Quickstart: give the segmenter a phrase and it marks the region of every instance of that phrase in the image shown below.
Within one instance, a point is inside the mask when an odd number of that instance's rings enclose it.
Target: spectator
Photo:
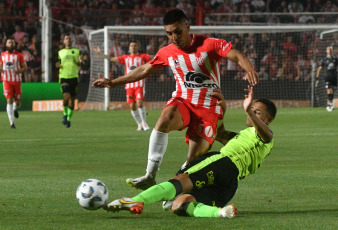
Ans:
[[[86,83],[89,82],[90,78],[90,62],[89,55],[88,53],[84,53],[83,56],[83,64],[84,65],[80,66],[79,70],[80,82]]]
[[[291,36],[287,36],[287,40],[284,44],[283,42],[283,48],[286,52],[285,55],[286,55],[291,59],[295,59],[296,57],[297,51],[297,47],[295,43],[293,41],[293,37]]]
[[[20,41],[23,37],[23,36],[27,35],[26,32],[22,31],[22,29],[20,25],[16,25],[15,28],[15,34],[14,32],[12,36],[15,38],[15,42],[17,43],[21,42]]]
[[[298,19],[298,23],[302,24],[311,23],[313,24],[316,21],[313,15],[308,14],[305,14],[301,15]],[[309,13],[309,9],[307,7],[305,10],[305,13]]]
[[[263,65],[261,65],[260,70],[258,74],[259,81],[260,80],[269,80],[269,75],[266,71],[266,67]]]
[[[305,58],[301,55],[299,54],[297,55],[297,59],[294,63],[294,67],[297,71],[297,75],[295,79],[295,81],[309,81],[311,78],[311,65],[310,61],[303,59]]]

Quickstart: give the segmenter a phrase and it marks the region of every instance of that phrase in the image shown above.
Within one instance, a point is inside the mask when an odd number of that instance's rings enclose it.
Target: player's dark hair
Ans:
[[[185,14],[182,10],[178,9],[174,9],[169,11],[164,15],[163,20],[163,24],[166,25],[173,24],[177,22],[179,22],[183,20],[187,20],[187,18]]]
[[[258,99],[254,102],[259,102],[263,104],[267,107],[267,111],[273,119],[274,118],[275,118],[277,112],[277,108],[275,104],[270,100],[269,99],[261,98],[262,99]]]
[[[8,40],[14,40],[15,42],[15,40],[14,36],[10,36],[8,37],[7,37],[5,42],[6,44]]]

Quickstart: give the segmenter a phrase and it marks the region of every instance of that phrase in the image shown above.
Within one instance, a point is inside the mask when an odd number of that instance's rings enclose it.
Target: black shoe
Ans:
[[[66,126],[66,128],[70,128],[71,126],[71,122],[69,121],[67,121]]]
[[[14,110],[14,116],[15,118],[19,118],[19,114],[17,110]]]
[[[62,121],[63,125],[67,125],[67,115],[64,115]]]
[[[12,130],[13,129],[16,129],[16,127],[14,123],[11,125]]]

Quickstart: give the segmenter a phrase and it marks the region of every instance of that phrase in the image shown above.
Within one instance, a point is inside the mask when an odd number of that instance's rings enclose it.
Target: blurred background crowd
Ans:
[[[85,57],[85,65],[80,71],[81,81],[89,81],[90,55],[87,37],[84,30],[101,28],[107,25],[162,25],[161,19],[164,13],[173,8],[179,8],[185,11],[192,25],[265,25],[286,24],[338,24],[337,9],[336,1],[318,0],[213,0],[208,1],[198,0],[164,0],[160,1],[150,0],[53,0],[50,1],[53,21],[52,26],[53,35],[52,42],[53,66],[57,59],[57,51],[63,48],[62,40],[65,33],[71,34],[73,42],[73,47],[80,49]],[[248,56],[256,67],[262,80],[308,81],[310,77],[310,61],[313,54],[316,41],[314,33],[292,33],[281,38],[268,34],[244,34],[228,35],[225,39],[232,42],[233,46]],[[5,38],[9,36],[15,36],[17,49],[23,53],[29,69],[23,77],[23,82],[41,82],[41,29],[39,17],[39,0],[0,0],[0,52],[5,50]],[[153,54],[168,41],[164,38],[154,39],[149,36],[142,52]],[[128,53],[128,42],[121,38],[114,41],[114,45],[110,51],[110,55],[116,56]],[[223,73],[235,79],[241,77],[237,74],[238,66],[224,60],[221,64]],[[57,70],[53,69],[53,81],[58,81]],[[333,44],[338,45],[338,36],[335,35]]]

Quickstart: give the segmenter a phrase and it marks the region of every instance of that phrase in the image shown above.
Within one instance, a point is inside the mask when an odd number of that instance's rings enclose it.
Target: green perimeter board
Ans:
[[[62,99],[62,95],[59,83],[54,82],[56,83],[22,83],[22,99],[21,103],[22,105],[20,109],[21,110],[32,110],[32,102],[35,100],[55,100]],[[3,94],[3,83],[0,83],[0,111],[6,111],[6,100]]]

